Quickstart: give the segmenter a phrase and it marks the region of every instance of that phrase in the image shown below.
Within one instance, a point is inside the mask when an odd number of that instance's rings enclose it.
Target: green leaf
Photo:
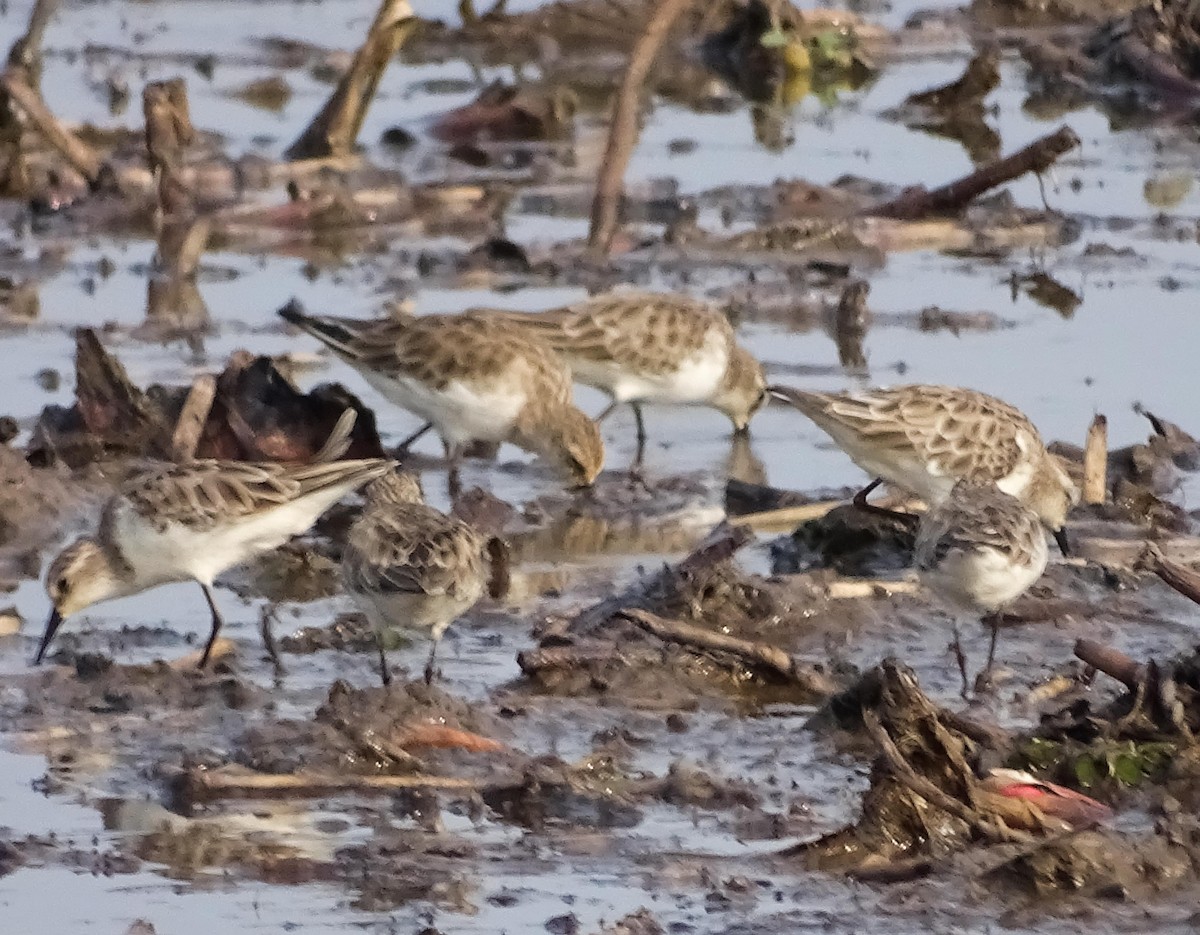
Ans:
[[[1140,758],[1133,754],[1119,754],[1114,759],[1111,765],[1112,774],[1121,782],[1131,786],[1138,785],[1143,777],[1143,766]]]
[[[1096,784],[1100,777],[1100,771],[1096,760],[1091,756],[1086,754],[1079,757],[1074,764],[1074,769],[1076,780],[1082,787],[1089,788]]]
[[[790,40],[789,35],[781,28],[777,26],[765,33],[760,38],[760,44],[764,47],[770,49],[785,47]]]

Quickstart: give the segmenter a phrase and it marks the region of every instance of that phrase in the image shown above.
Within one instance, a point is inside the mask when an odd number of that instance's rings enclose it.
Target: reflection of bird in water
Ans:
[[[735,433],[731,439],[730,449],[726,459],[724,475],[729,479],[756,485],[767,485],[767,475],[765,467],[761,459],[754,453],[750,436],[743,433]]]
[[[997,612],[1023,593],[1042,575],[1049,559],[1045,531],[1036,513],[993,485],[959,481],[944,501],[930,509],[920,520],[914,551],[914,563],[922,583],[958,611],[982,614],[991,626],[992,635],[985,672],[990,672],[993,663],[998,631]],[[956,621],[955,626],[955,650],[959,662],[964,698],[968,689],[968,679]]]

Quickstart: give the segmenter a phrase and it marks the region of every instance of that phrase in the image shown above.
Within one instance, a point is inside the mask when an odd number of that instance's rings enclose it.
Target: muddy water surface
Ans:
[[[75,735],[15,731],[0,754],[0,828],[7,837],[55,836],[79,852],[74,866],[35,861],[0,878],[3,931],[122,932],[139,917],[163,932],[260,931],[540,931],[549,919],[571,914],[584,933],[644,906],[675,931],[983,931],[1003,915],[996,905],[939,899],[935,888],[902,893],[791,872],[759,856],[779,843],[731,813],[655,804],[623,823],[537,832],[448,810],[443,832],[469,854],[447,873],[439,894],[382,910],[366,907],[344,886],[314,878],[290,885],[211,867],[184,874],[160,859],[118,863],[161,818],[146,763]],[[867,373],[845,374],[819,308],[829,295],[795,289],[792,315],[746,313],[740,334],[778,379],[818,388],[904,381],[964,383],[1006,398],[1029,413],[1048,437],[1080,442],[1093,412],[1107,413],[1114,447],[1146,437],[1136,400],[1193,430],[1200,195],[1193,184],[1167,211],[1146,199],[1147,183],[1192,171],[1196,141],[1173,129],[1113,132],[1104,114],[1085,109],[1045,123],[1024,112],[1023,66],[1009,58],[987,120],[1010,151],[1066,121],[1084,141],[1044,182],[1047,201],[1077,221],[1077,235],[1062,247],[978,257],[917,250],[892,254],[867,276],[875,321],[866,338]],[[0,274],[22,275],[36,257],[41,317],[0,331],[0,401],[27,428],[44,405],[71,400],[71,328],[99,326],[136,383],[183,382],[244,347],[259,353],[316,352],[312,341],[282,332],[273,311],[294,295],[311,309],[353,316],[377,315],[402,286],[418,314],[492,305],[537,311],[584,296],[583,288],[538,285],[501,291],[420,280],[412,256],[424,243],[396,243],[387,254],[318,264],[288,256],[207,253],[198,283],[212,321],[203,336],[163,343],[141,335],[152,243],[96,233],[84,239],[7,235],[19,254],[0,258]],[[279,155],[329,91],[304,69],[281,70],[253,37],[284,36],[339,50],[355,46],[374,7],[358,0],[306,4],[178,2],[70,4],[47,31],[46,99],[67,120],[138,125],[136,91],[144,80],[186,74],[196,125],[223,133],[231,151]],[[519,679],[515,653],[532,644],[531,625],[548,614],[578,607],[689,549],[720,516],[722,483],[731,474],[805,492],[859,483],[858,470],[796,414],[770,407],[756,418],[750,452],[732,452],[726,423],[713,412],[650,411],[649,473],[693,477],[696,489],[660,517],[617,524],[602,547],[554,560],[554,543],[522,569],[564,576],[555,596],[518,600],[502,614],[473,615],[453,631],[442,656],[447,690],[484,703]],[[953,79],[969,57],[958,39],[891,60],[875,84],[830,100],[805,99],[791,112],[791,143],[773,153],[756,144],[747,107],[700,115],[666,103],[651,111],[628,173],[632,185],[667,184],[704,205],[707,191],[798,176],[823,184],[850,173],[898,184],[941,183],[972,167],[960,145],[906,129],[883,115],[910,93]],[[801,730],[809,708],[751,698],[699,706],[682,735],[667,728],[664,713],[548,697],[531,701],[507,742],[526,753],[581,758],[610,730],[634,735],[625,769],[662,775],[678,759],[694,760],[719,775],[755,781],[788,840],[834,829],[855,813],[866,775],[858,760]],[[1115,600],[1119,613],[1099,619],[1067,618],[1004,633],[1004,658],[1017,675],[993,707],[1014,724],[1036,717],[1013,692],[1062,665],[1076,636],[1090,634],[1142,657],[1178,649],[1197,639],[1192,606],[1159,589]],[[885,601],[842,630],[791,635],[799,648],[866,666],[891,652],[913,664],[934,696],[953,698],[947,618],[918,601]],[[380,831],[422,838],[416,824],[383,808],[335,800],[307,806],[220,807],[207,816],[224,836],[285,844],[316,864]],[[383,129],[399,124],[415,131],[510,70],[459,60],[411,66],[402,55],[386,76],[360,138],[374,159],[422,172],[423,151],[397,158],[377,144]],[[130,663],[183,653],[186,639],[207,627],[204,605],[194,586],[177,585],[96,608],[72,626]],[[258,653],[258,605],[223,591],[232,637],[245,645],[244,678],[279,695],[279,716],[306,716],[337,677],[365,686],[375,679],[370,654],[326,653],[291,658],[281,688]],[[27,622],[20,636],[0,637],[0,692],[11,710],[28,683],[27,662],[47,606],[40,585],[30,579],[10,597]],[[521,453],[505,449],[501,469],[475,462],[464,479],[514,503],[531,500],[553,482]],[[516,212],[506,218],[507,234],[533,251],[586,232],[586,219]],[[307,381],[339,379],[378,410],[382,435],[395,440],[416,426],[344,367],[316,356]],[[985,331],[921,332],[909,316],[926,307],[995,313],[1009,326]],[[1034,270],[1047,273],[1081,299],[1066,317],[1010,283]],[[265,111],[232,96],[246,82],[283,73],[293,93],[279,111]],[[347,605],[338,597],[280,609],[279,631],[327,623]],[[632,455],[632,418],[622,412],[604,425],[613,476]],[[1005,920],[1012,930],[1097,931],[1098,920],[1023,916]],[[694,292],[728,298],[746,285],[744,273],[717,270],[686,284]],[[101,83],[114,72],[135,91],[131,110],[110,116]],[[0,16],[0,47],[23,28],[29,4],[16,0]],[[1191,909],[1166,905],[1151,912],[1158,931],[1186,925]],[[1031,177],[1008,187],[1018,205],[1039,206],[1043,195]],[[1106,924],[1136,932],[1147,920],[1132,908],[1114,911]],[[748,548],[742,560],[755,571],[770,567],[766,543]],[[216,749],[229,738],[216,718],[196,728]],[[49,783],[47,765],[74,751],[83,759]],[[650,271],[639,284],[681,288],[671,271]],[[898,27],[913,9],[897,2],[878,21]],[[36,378],[47,367],[60,372],[61,388],[47,391]],[[970,627],[967,653],[981,655],[987,634]],[[448,3],[415,4],[422,15],[455,15]],[[439,470],[424,478],[435,502],[444,503]],[[195,55],[215,57],[210,78],[193,71]],[[423,649],[415,647],[397,658],[415,672]],[[604,400],[581,390],[580,405],[597,412]],[[597,138],[597,117],[584,114],[580,132]],[[1200,487],[1179,494],[1194,509]],[[104,733],[99,715],[82,732]],[[679,139],[699,144],[676,156]]]

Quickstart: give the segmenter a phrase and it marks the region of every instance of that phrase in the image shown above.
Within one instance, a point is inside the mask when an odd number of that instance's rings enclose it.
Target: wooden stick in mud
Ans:
[[[644,610],[630,609],[615,615],[634,623],[660,639],[677,643],[699,650],[727,653],[738,657],[754,668],[767,670],[798,685],[806,691],[821,697],[827,697],[841,689],[833,679],[813,666],[796,659],[782,649],[763,643],[739,638],[680,621],[663,618]]]
[[[690,4],[692,0],[662,0],[648,22],[640,38],[631,53],[629,62],[616,96],[606,148],[601,164],[592,208],[588,242],[590,250],[596,255],[606,256],[611,249],[619,221],[620,203],[624,185],[624,176],[638,133],[638,117],[640,93],[657,54],[671,26]]]
[[[989,163],[969,174],[940,187],[930,190],[920,186],[909,188],[893,199],[866,209],[864,215],[913,220],[929,215],[951,213],[961,210],[981,194],[1030,172],[1040,174],[1050,167],[1059,157],[1080,145],[1080,139],[1070,127],[1064,126],[1012,154]]]
[[[210,374],[202,374],[193,382],[180,413],[171,439],[171,454],[174,461],[182,463],[194,460],[195,452],[215,398],[217,384],[216,377]]]
[[[1103,504],[1107,497],[1107,417],[1097,413],[1088,430],[1085,446],[1083,464],[1083,480],[1082,501],[1086,504]]]
[[[9,96],[12,103],[22,111],[40,134],[93,188],[99,181],[103,164],[98,154],[63,125],[48,108],[40,93],[31,82],[28,70],[20,66],[9,66],[0,79],[0,85]]]
[[[358,50],[350,67],[322,109],[285,153],[286,159],[297,160],[348,155],[352,150],[367,110],[388,63],[415,26],[416,20],[409,0],[383,0],[363,44]]]
[[[145,127],[145,140],[148,165],[158,184],[158,206],[160,218],[191,214],[193,207],[193,194],[183,175],[184,150],[196,137],[190,118],[190,108],[187,100],[186,86],[180,77],[166,81],[149,82],[143,90],[143,108]],[[160,253],[164,253],[160,238]]]
[[[1104,673],[1125,685],[1131,691],[1136,691],[1144,678],[1145,667],[1117,649],[1090,639],[1082,638],[1076,641],[1074,649],[1075,656],[1092,668]]]
[[[471,779],[420,774],[398,775],[357,775],[345,773],[335,775],[316,772],[304,772],[280,774],[266,774],[235,767],[222,767],[213,770],[191,769],[176,776],[176,785],[182,799],[189,803],[226,798],[311,797],[343,793],[387,794],[402,790],[421,789],[440,789],[473,792],[482,787],[481,783]]]

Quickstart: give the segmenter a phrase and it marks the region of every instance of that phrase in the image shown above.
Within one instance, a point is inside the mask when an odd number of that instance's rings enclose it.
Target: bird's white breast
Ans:
[[[452,380],[439,390],[419,380],[404,376],[389,376],[364,368],[359,369],[372,387],[394,403],[433,424],[443,438],[452,445],[463,444],[474,440],[498,442],[506,439],[527,400],[530,389],[525,378],[526,371],[518,367],[510,367],[508,372],[491,381],[472,381]]]
[[[647,402],[690,405],[707,404],[716,393],[725,375],[729,361],[729,346],[725,335],[715,327],[708,332],[704,343],[698,350],[680,359],[674,367],[658,372],[634,368],[615,359],[601,360],[571,357],[569,361],[573,376],[577,381],[606,391],[618,402]]]

